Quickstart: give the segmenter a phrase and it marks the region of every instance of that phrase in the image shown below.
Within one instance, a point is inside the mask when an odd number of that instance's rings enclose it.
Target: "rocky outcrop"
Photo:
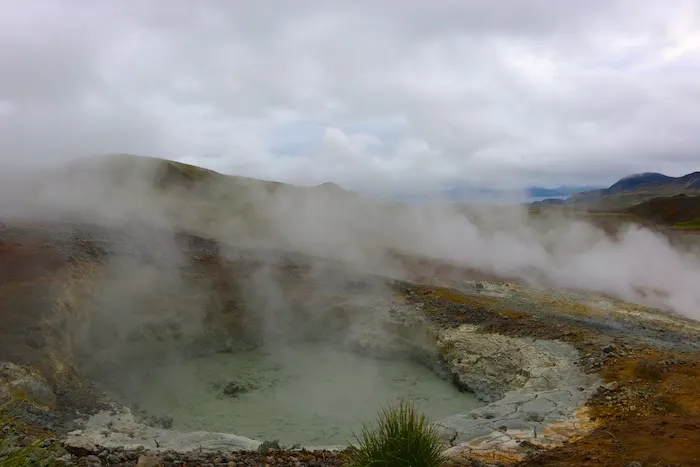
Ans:
[[[479,328],[475,325],[462,325],[456,328],[440,331],[437,344],[438,349],[457,385],[476,394],[486,402],[493,402],[503,398],[505,394],[516,390],[534,393],[559,389],[563,386],[576,388],[585,383],[586,379],[576,364],[578,353],[572,346],[560,342],[510,337],[498,334],[478,332]]]
[[[2,362],[0,365],[0,400],[12,398],[22,400],[26,400],[37,406],[48,408],[53,408],[56,404],[57,397],[50,385],[39,375],[19,366],[9,362]]]
[[[497,452],[499,457],[519,459],[530,446],[549,446],[561,444],[571,437],[584,433],[586,417],[581,411],[589,397],[597,390],[601,383],[600,379],[583,373],[577,365],[579,354],[575,348],[562,342],[511,337],[490,333],[480,333],[476,325],[463,325],[453,329],[443,330],[438,341],[438,346],[450,372],[459,386],[471,390],[490,404],[468,413],[450,416],[437,422],[444,437],[453,446],[447,453],[454,455],[466,453],[487,456]]]
[[[150,426],[146,424],[128,408],[116,406],[112,410],[99,412],[80,422],[80,429],[69,432],[66,438],[66,445],[74,447],[82,447],[95,451],[97,446],[109,448],[122,447],[126,449],[146,448],[158,451],[164,451],[173,450],[179,452],[204,451],[208,452],[217,451],[230,452],[240,450],[255,450],[261,445],[260,441],[232,434],[204,432],[181,432]]]

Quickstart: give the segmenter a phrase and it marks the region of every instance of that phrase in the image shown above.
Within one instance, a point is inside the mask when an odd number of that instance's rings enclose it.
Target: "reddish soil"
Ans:
[[[618,381],[618,387],[594,398],[590,403],[594,414],[603,424],[583,439],[537,455],[519,464],[523,466],[576,466],[581,465],[626,466],[636,461],[643,466],[660,466],[671,467],[700,466],[700,398],[696,387],[700,379],[700,358],[696,355],[649,352],[628,358],[616,360],[601,372],[607,381]]]

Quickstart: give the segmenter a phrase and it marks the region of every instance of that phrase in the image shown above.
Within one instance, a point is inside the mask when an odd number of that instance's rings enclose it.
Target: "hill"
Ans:
[[[229,191],[234,189],[259,188],[270,194],[283,187],[290,189],[302,189],[304,188],[278,182],[224,174],[201,167],[165,159],[127,154],[116,154],[79,159],[62,170],[62,175],[74,180],[79,179],[83,181],[94,176],[101,181],[122,187],[136,183],[160,191],[189,191],[208,198],[216,195],[214,188],[224,191]]]
[[[0,215],[5,218],[18,216],[24,218],[98,222],[110,224],[145,223],[154,227],[177,230],[236,243],[269,242],[276,244],[292,241],[312,242],[304,236],[304,223],[318,222],[319,213],[335,215],[330,206],[337,206],[338,214],[360,197],[336,184],[323,184],[319,186],[299,186],[272,181],[223,174],[210,170],[169,160],[125,154],[85,157],[59,168],[34,173],[18,182],[6,177],[13,185],[3,184],[4,196],[0,197]]]
[[[648,173],[637,174],[622,178],[608,188],[601,190],[606,194],[614,194],[634,189],[644,185],[656,183],[663,183],[674,179],[673,178],[660,173],[646,172]]]
[[[646,173],[629,176],[622,179],[605,189],[587,191],[572,195],[566,203],[574,205],[602,210],[624,208],[653,198],[664,197],[671,197],[682,194],[690,196],[700,195],[700,172],[694,172],[680,177],[671,177],[658,173]]]
[[[537,201],[529,203],[529,206],[535,207],[542,206],[561,206],[565,205],[567,201],[561,198],[549,198]]]
[[[678,228],[700,228],[700,196],[688,196],[681,194],[670,197],[663,197],[653,198],[625,209],[624,212],[650,221],[655,223]]]
[[[552,198],[557,197],[565,197],[588,191],[596,190],[602,188],[595,186],[573,186],[563,185],[555,188],[549,188],[537,186],[533,186],[526,188],[527,196],[533,198],[541,198],[548,197]]]

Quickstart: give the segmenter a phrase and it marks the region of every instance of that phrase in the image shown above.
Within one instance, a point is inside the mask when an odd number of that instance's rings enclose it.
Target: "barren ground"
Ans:
[[[430,319],[450,325],[477,324],[479,331],[511,336],[567,341],[581,353],[580,367],[612,384],[592,396],[587,405],[591,431],[571,438],[565,443],[547,450],[535,447],[523,458],[514,461],[494,455],[490,458],[460,460],[465,466],[499,462],[524,466],[628,465],[659,466],[700,466],[700,395],[697,390],[700,379],[700,329],[698,323],[662,312],[604,297],[573,293],[540,291],[454,267],[404,258],[412,280],[390,282],[397,296],[410,303],[420,303]],[[0,228],[0,360],[32,368],[45,378],[57,397],[22,415],[21,426],[30,431],[47,430],[57,436],[73,428],[70,421],[77,411],[85,413],[98,409],[96,391],[80,374],[72,347],[60,337],[80,325],[81,316],[59,313],[69,309],[86,285],[114,255],[113,239],[120,233],[109,232],[87,226],[48,224]],[[255,261],[227,258],[219,253],[219,246],[198,238],[183,236],[181,246],[185,254],[184,273],[213,287],[217,304],[236,299],[238,279],[247,274]],[[276,272],[290,278],[305,272],[304,260],[291,256],[278,263]],[[493,297],[475,295],[462,286],[467,279],[483,281],[503,294]],[[130,251],[118,254],[144,257],[157,254],[152,248],[132,242]],[[226,319],[237,320],[255,319],[233,308]],[[333,453],[319,465],[339,465],[343,458]],[[255,454],[251,465],[263,465],[263,456]],[[305,462],[319,455],[295,454]],[[103,463],[111,463],[102,453],[96,452]],[[118,458],[135,463],[136,456]],[[221,458],[221,465],[230,465],[227,458]],[[196,464],[203,459],[183,459]],[[291,453],[278,453],[282,457],[292,457]]]

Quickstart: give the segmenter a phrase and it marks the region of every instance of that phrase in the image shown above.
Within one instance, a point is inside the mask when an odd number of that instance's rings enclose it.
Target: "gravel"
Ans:
[[[128,450],[122,447],[115,448],[97,447],[90,449],[65,445],[52,438],[43,439],[28,435],[26,426],[13,423],[8,423],[1,427],[0,452],[0,466],[12,453],[25,452],[32,465],[53,465],[58,467],[81,466],[91,467],[112,466],[164,467],[197,466],[226,467],[249,466],[314,467],[339,466],[344,465],[344,460],[348,457],[346,452],[296,450],[289,451],[275,450],[244,451],[227,453],[219,452],[193,452],[185,453],[172,451],[160,452],[153,452],[143,449]]]
[[[77,465],[106,466],[137,466],[142,467],[199,466],[222,467],[257,466],[308,467],[342,466],[347,454],[327,451],[272,451],[265,452],[251,451],[244,451],[226,454],[222,453],[181,453],[172,451],[155,453],[144,450],[127,451],[121,448],[112,449],[98,448],[98,452],[86,455],[84,452],[79,455],[68,453],[62,457],[62,465],[67,466]]]

